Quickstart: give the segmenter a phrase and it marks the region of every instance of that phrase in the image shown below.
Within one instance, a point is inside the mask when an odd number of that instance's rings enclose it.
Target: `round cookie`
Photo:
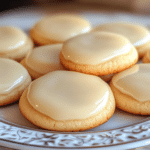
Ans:
[[[31,39],[20,29],[15,27],[9,26],[0,26],[0,57],[3,58],[8,58],[13,59],[19,61],[24,58],[27,54],[33,47],[33,43]]]
[[[5,105],[10,104],[17,101],[20,97],[25,89],[30,83],[31,82],[31,78],[28,73],[26,69],[19,63],[13,60],[5,58],[0,58],[0,106],[1,106]]]
[[[119,22],[115,23],[109,23],[100,25],[94,28],[92,31],[93,32],[105,31],[115,33],[120,34],[124,36],[130,40],[130,41],[137,50],[139,54],[139,58],[143,57],[147,50],[150,50],[150,33],[148,29],[143,26],[142,26],[135,24],[122,22]]]
[[[30,84],[28,88],[23,94],[20,99],[19,103],[19,107],[21,112],[25,118],[35,125],[42,128],[50,130],[59,131],[80,131],[89,129],[97,126],[107,121],[113,114],[115,110],[115,102],[114,97],[110,88],[108,84],[98,77],[97,76],[89,75],[71,71],[54,71],[47,74],[35,80]]]
[[[90,74],[104,76],[102,75],[107,75],[119,72],[124,70],[130,67],[135,64],[138,60],[138,54],[136,50],[132,44],[130,43],[128,39],[120,35],[112,33],[106,32],[94,32],[92,33],[88,33],[80,35],[79,35],[64,42],[62,49],[60,53],[60,60],[64,67],[70,70]]]
[[[59,58],[59,54],[62,47],[62,44],[54,44],[50,45],[40,46],[35,48],[28,54],[26,58],[25,58],[20,62],[28,71],[32,78],[33,79],[39,78],[40,77],[49,72],[57,70],[63,70],[64,68],[61,64]]]
[[[79,34],[85,33],[91,30],[91,26],[89,22],[80,16],[78,15],[61,14],[59,15],[55,15],[48,17],[46,17],[41,20],[34,25],[30,31],[30,34],[36,44],[41,45],[53,44],[62,43],[70,38],[75,36]]]
[[[121,109],[125,111],[133,114],[146,115],[150,115],[150,91],[149,93],[150,85],[150,64],[136,64],[136,65],[128,69],[113,76],[112,80],[111,81],[110,86],[114,94],[114,95],[116,102],[116,106]]]

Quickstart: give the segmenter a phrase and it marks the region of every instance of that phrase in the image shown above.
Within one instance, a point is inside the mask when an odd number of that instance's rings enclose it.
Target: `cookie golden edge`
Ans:
[[[69,60],[66,60],[63,55],[61,50],[59,57],[60,59],[60,61],[64,67],[68,69],[68,70],[75,71],[79,72],[93,75],[102,76],[106,75],[120,72],[126,69],[131,67],[132,66],[137,62],[139,58],[138,59],[138,54],[135,48],[133,47],[131,51],[129,53],[119,56],[108,61],[97,65],[92,65],[78,64],[73,62]]]
[[[33,49],[34,45],[32,40],[29,36],[25,44],[20,47],[19,47],[14,50],[10,51],[7,53],[0,53],[0,58],[7,58],[12,59],[17,61],[21,61],[25,56],[26,58],[26,56],[29,52],[30,51]]]
[[[18,87],[17,87],[10,92],[11,93],[5,94],[0,94],[0,106],[3,106],[14,103],[14,102],[18,101],[24,91],[28,86],[31,82],[31,77],[28,75],[27,79]]]
[[[150,101],[142,102],[137,101],[137,100],[132,97],[128,95],[123,93],[114,86],[113,81],[116,78],[117,74],[115,74],[110,83],[110,86],[115,98],[116,103],[116,107],[126,112],[137,115],[150,115]]]
[[[20,99],[19,103],[19,107],[20,111],[24,117],[28,120],[33,124],[41,128],[54,131],[55,131],[74,132],[86,130],[96,127],[106,122],[111,118],[115,111],[115,101],[113,95],[112,93],[112,96],[111,94],[106,106],[96,115],[86,119],[80,120],[74,120],[58,121],[51,118],[50,117],[43,114],[34,109],[30,104],[27,99],[27,90],[29,89],[26,89],[23,93]]]

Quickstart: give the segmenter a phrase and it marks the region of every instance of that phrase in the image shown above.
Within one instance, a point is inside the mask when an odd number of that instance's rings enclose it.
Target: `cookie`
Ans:
[[[111,81],[110,86],[114,94],[114,95],[116,102],[116,106],[121,109],[125,111],[133,114],[146,115],[150,115],[150,91],[149,93],[150,85],[150,64],[136,64],[136,65],[130,68],[113,76],[113,77]]]
[[[79,35],[64,42],[62,49],[60,53],[60,60],[64,67],[70,70],[90,74],[104,76],[102,75],[107,75],[119,72],[124,70],[130,67],[135,64],[138,60],[138,54],[136,50],[132,44],[130,43],[128,39],[123,36],[117,34],[106,32],[94,32],[92,33],[88,33],[80,35]]]
[[[31,82],[31,78],[28,73],[26,69],[19,63],[13,60],[5,58],[0,58],[0,106],[4,106],[5,105],[10,104],[17,101],[20,97],[25,89],[30,83]]]
[[[114,97],[110,88],[109,85],[100,78],[96,76],[84,74],[76,72],[70,71],[53,71],[33,81],[26,90],[21,97],[19,103],[19,107],[22,115],[32,123],[37,126],[45,129],[57,131],[80,131],[90,129],[100,125],[108,120],[113,114],[115,110],[115,102]]]
[[[143,26],[135,24],[123,22],[119,22],[115,23],[109,23],[100,25],[96,27],[92,30],[92,32],[103,31],[111,32],[120,34],[124,36],[130,40],[130,41],[137,50],[139,54],[139,58],[142,58],[146,52],[146,51],[150,49],[150,33],[148,29]]]
[[[59,58],[59,54],[62,47],[62,44],[54,44],[50,45],[40,46],[35,48],[28,54],[26,58],[25,58],[20,62],[28,71],[32,78],[33,79],[39,78],[40,77],[49,72],[57,70],[64,70],[64,68],[61,64]]]
[[[20,29],[16,27],[10,26],[0,26],[0,58],[8,58],[13,59],[19,61],[24,58],[27,54],[33,47],[33,42],[26,34],[25,32]]]
[[[150,63],[150,51],[147,51],[142,59],[143,63]]]
[[[78,15],[61,14],[59,15],[55,15],[43,18],[34,25],[30,31],[30,34],[36,44],[41,45],[53,44],[62,43],[68,39],[75,36],[79,34],[85,33],[91,30],[91,26],[89,22],[89,21]]]

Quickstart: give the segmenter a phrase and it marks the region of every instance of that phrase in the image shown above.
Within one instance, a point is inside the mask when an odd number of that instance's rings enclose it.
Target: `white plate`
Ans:
[[[144,146],[150,144],[150,125],[149,116],[143,116],[133,115],[124,112],[120,110],[116,110],[115,114],[113,116],[109,121],[102,125],[96,128],[87,131],[81,132],[70,133],[62,132],[55,132],[39,129],[26,120],[21,114],[18,107],[18,103],[16,103],[11,105],[0,108],[0,145],[6,147],[17,149],[65,149],[112,149],[112,148],[119,149],[126,148],[124,149],[133,148]],[[23,8],[11,11],[7,11],[0,14],[0,25],[8,25],[15,26],[19,27],[28,33],[29,30],[33,25],[36,22],[43,16],[47,13],[36,8],[29,8],[27,9]],[[94,26],[100,23],[114,21],[127,21],[132,22],[141,23],[145,25],[149,25],[149,17],[147,16],[131,14],[123,13],[117,13],[95,12],[97,13],[85,11],[87,12],[80,12],[80,14],[87,18]]]

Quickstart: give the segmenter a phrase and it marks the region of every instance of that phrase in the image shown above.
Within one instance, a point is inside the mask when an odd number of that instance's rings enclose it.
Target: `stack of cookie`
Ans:
[[[25,88],[19,92],[17,99],[21,96],[19,103],[20,110],[24,117],[37,126],[45,129],[57,131],[78,131],[87,130],[103,124],[111,118],[115,111],[116,106],[125,111],[136,114],[149,115],[149,99],[148,88],[150,84],[148,82],[150,69],[149,64],[145,64],[137,65],[138,60],[143,57],[143,61],[147,60],[150,54],[148,54],[150,45],[150,33],[145,27],[129,23],[111,23],[99,25],[97,27],[93,28],[88,20],[76,15],[62,14],[44,18],[35,24],[30,30],[30,35],[32,40],[24,40],[26,36],[15,32],[18,38],[12,40],[13,48],[17,47],[27,47],[30,49],[26,50],[22,49],[22,51],[26,51],[24,56],[17,59],[21,63],[1,57],[2,65],[0,63],[0,69],[4,69],[8,65],[9,61],[13,61],[10,64],[9,75],[5,76],[6,73],[2,74],[3,78],[0,82],[2,85],[1,95],[5,95],[10,93],[11,89],[18,91],[22,84]],[[10,66],[16,64],[17,73],[14,73],[15,79],[11,78],[13,68]],[[23,46],[26,42],[24,41],[28,41],[28,46]],[[36,46],[33,48],[32,39]],[[4,51],[4,47],[2,43],[2,52]],[[27,79],[28,75],[28,83],[24,84]],[[18,67],[22,67],[23,68],[19,71]],[[19,42],[19,38],[23,38]],[[9,43],[6,43],[8,48]],[[11,50],[6,49],[6,52]],[[11,56],[9,58],[14,59]],[[31,77],[33,81],[31,83]],[[7,84],[7,79],[9,80]]]

